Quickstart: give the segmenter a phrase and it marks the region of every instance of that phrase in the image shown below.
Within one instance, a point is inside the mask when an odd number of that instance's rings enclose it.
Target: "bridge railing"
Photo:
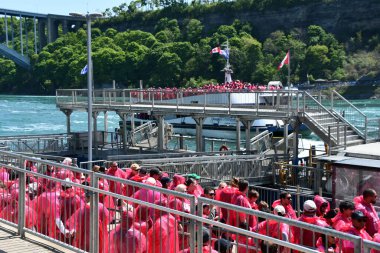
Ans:
[[[257,114],[261,110],[267,110],[268,114],[279,111],[289,113],[295,109],[292,100],[296,98],[300,92],[296,90],[254,91],[240,90],[242,91],[213,91],[197,89],[190,90],[184,89],[173,90],[157,89],[138,90],[130,89],[105,89],[101,90],[94,90],[92,96],[94,105],[113,106],[131,106],[137,104],[149,106],[162,105],[172,105],[175,111],[180,106],[189,106],[206,110],[207,106],[218,106],[221,110],[229,112],[234,108],[248,108],[256,110]],[[83,106],[87,104],[87,89],[73,89],[71,90],[56,90],[56,101],[57,105]]]
[[[116,248],[121,249],[117,252],[130,252],[126,249],[134,248],[134,252],[140,252],[144,241],[150,252],[166,252],[169,247],[174,247],[174,253],[188,246],[191,252],[200,251],[201,247],[211,248],[214,241],[224,235],[234,238],[233,244],[242,252],[249,252],[253,248],[258,251],[261,241],[275,244],[282,248],[296,250],[300,252],[318,252],[313,249],[304,246],[303,235],[307,233],[313,238],[311,247],[315,247],[315,240],[320,236],[335,236],[338,240],[341,247],[343,240],[351,242],[354,246],[354,252],[361,253],[363,243],[360,237],[355,236],[262,212],[206,198],[199,197],[196,202],[194,196],[182,193],[92,172],[47,161],[34,160],[28,157],[0,151],[0,165],[8,172],[19,177],[18,191],[13,191],[12,204],[4,207],[10,209],[9,216],[2,216],[2,222],[7,221],[17,227],[20,235],[24,236],[31,234],[78,252],[114,252]],[[27,171],[22,165],[25,160],[31,160],[40,164],[47,168],[57,167],[66,172],[79,173],[86,175],[84,179],[89,185],[64,180],[59,177],[54,177],[42,171]],[[149,196],[157,196],[153,201],[139,197],[130,197],[106,190],[103,183],[107,181],[124,186],[131,186],[143,191],[150,192]],[[300,231],[300,245],[291,243],[285,237],[271,237],[267,235],[269,221],[287,226],[283,233],[289,233],[291,227]],[[63,196],[56,190],[58,186],[73,189],[80,197],[78,207],[70,209],[68,203],[56,207],[53,203],[64,200]],[[215,206],[223,209],[227,213],[226,224],[204,216],[204,206]],[[238,227],[234,226],[241,218],[254,221],[260,219],[268,222],[260,228],[254,223],[243,223]],[[25,185],[26,179],[37,178],[36,185]],[[203,241],[203,230],[207,230],[212,240]],[[34,195],[34,187],[43,187],[43,191]],[[66,218],[63,225],[56,221],[55,217]],[[365,243],[366,248],[377,248],[377,244]],[[236,213],[237,220],[228,219],[230,213]],[[30,195],[26,196],[26,189],[32,191],[33,201]],[[31,207],[37,207],[39,212],[32,213]],[[252,228],[254,233],[247,229],[249,224],[253,224]],[[71,216],[61,210],[74,212]],[[107,206],[109,202],[117,205],[115,207]],[[132,240],[122,236],[128,233]],[[112,217],[115,221],[111,222]],[[60,234],[61,229],[64,233]],[[57,216],[52,214],[61,214]]]

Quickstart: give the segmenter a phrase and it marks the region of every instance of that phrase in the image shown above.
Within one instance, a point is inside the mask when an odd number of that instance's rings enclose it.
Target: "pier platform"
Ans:
[[[72,251],[63,248],[58,245],[28,234],[27,238],[22,238],[19,236],[14,228],[0,222],[0,253],[22,253],[26,252],[31,253],[48,253],[52,252],[57,253],[70,253],[74,251]]]

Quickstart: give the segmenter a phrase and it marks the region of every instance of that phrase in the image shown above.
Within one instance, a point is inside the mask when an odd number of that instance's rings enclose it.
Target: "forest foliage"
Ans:
[[[361,76],[369,74],[377,75],[380,68],[380,40],[378,35],[364,40],[360,32],[348,41],[342,42],[338,41],[333,34],[328,33],[320,26],[312,25],[304,29],[293,29],[288,33],[276,31],[263,41],[253,38],[251,24],[236,20],[231,24],[222,25],[216,30],[205,35],[203,24],[199,19],[189,18],[180,26],[177,20],[164,17],[157,22],[153,33],[136,30],[131,30],[119,32],[112,28],[101,30],[97,28],[92,28],[92,52],[95,88],[115,80],[119,87],[138,87],[139,80],[143,80],[145,86],[153,87],[182,86],[195,86],[210,82],[222,82],[224,77],[221,71],[225,64],[225,59],[217,54],[209,54],[212,48],[224,45],[228,39],[230,47],[230,62],[234,71],[233,78],[253,83],[266,83],[271,80],[281,80],[285,82],[287,75],[287,69],[276,70],[278,65],[289,49],[291,56],[291,79],[294,84],[316,79],[355,80]],[[69,32],[45,47],[36,55],[33,51],[33,41],[29,40],[28,53],[31,57],[32,69],[28,72],[21,69],[8,59],[0,58],[0,93],[18,93],[53,94],[57,88],[86,88],[87,75],[80,75],[81,69],[86,65],[87,59],[86,43],[87,38],[85,29],[80,29],[76,32]],[[125,15],[131,7],[121,7],[119,11],[115,9],[107,15],[118,17]],[[274,3],[279,1],[256,1],[250,3],[269,2]],[[16,39],[15,49],[20,46]],[[290,5],[292,0],[282,2]],[[270,8],[267,3],[264,8]],[[4,25],[0,21],[0,28]]]

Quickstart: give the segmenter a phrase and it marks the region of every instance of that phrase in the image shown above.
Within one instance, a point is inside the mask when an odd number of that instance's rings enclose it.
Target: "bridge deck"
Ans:
[[[43,240],[37,237],[28,234],[27,238],[23,239],[15,232],[14,228],[8,226],[0,222],[0,253],[21,253],[25,252],[32,253],[42,253],[53,252],[57,253],[72,252],[72,251],[59,247],[59,246]]]

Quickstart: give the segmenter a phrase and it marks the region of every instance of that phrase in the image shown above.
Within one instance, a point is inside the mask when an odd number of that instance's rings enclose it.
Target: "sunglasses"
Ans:
[[[292,200],[292,198],[290,197],[288,197],[285,199]]]
[[[209,193],[210,196],[215,196],[215,193]]]

